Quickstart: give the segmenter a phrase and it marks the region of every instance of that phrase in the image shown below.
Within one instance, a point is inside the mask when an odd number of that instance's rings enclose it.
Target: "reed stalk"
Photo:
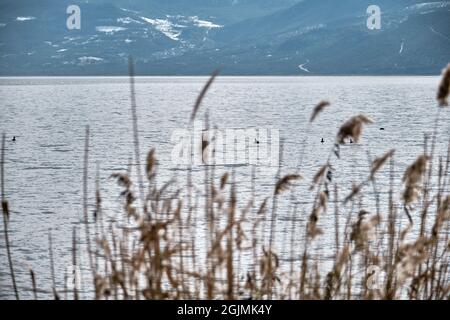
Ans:
[[[10,214],[7,200],[5,194],[5,171],[4,167],[5,161],[5,142],[6,138],[4,133],[2,136],[1,157],[1,196],[2,206],[4,231],[5,245],[7,253],[8,261],[10,272],[14,293],[16,300],[20,299],[17,287],[12,257],[10,245],[8,225],[9,223],[9,218]]]

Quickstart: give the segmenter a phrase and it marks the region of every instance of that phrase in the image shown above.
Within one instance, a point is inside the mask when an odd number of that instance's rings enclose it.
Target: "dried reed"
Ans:
[[[440,157],[437,169],[431,165],[436,157],[434,143],[407,168],[402,177],[404,189],[396,195],[394,149],[372,161],[368,150],[368,173],[349,187],[335,179],[336,161],[341,161],[339,145],[350,139],[358,143],[365,125],[373,122],[364,115],[356,115],[343,124],[336,135],[336,142],[327,160],[312,177],[310,191],[315,201],[307,204],[300,202],[304,195],[293,187],[302,176],[297,173],[282,176],[280,167],[272,190],[259,201],[254,167],[251,179],[252,199],[242,199],[234,167],[231,172],[223,172],[215,165],[202,167],[198,172],[189,166],[184,187],[171,180],[161,185],[155,180],[159,176],[156,150],[151,149],[147,157],[144,182],[138,169],[139,192],[144,205],[137,205],[130,172],[115,173],[111,176],[121,188],[124,220],[120,223],[103,221],[99,185],[96,186],[95,237],[96,249],[92,251],[87,211],[89,131],[86,132],[83,184],[83,208],[86,236],[86,245],[94,278],[92,286],[87,288],[73,287],[73,299],[79,299],[82,293],[92,293],[95,299],[307,299],[450,299],[450,293],[450,208],[449,184],[450,147],[445,159]],[[133,63],[130,57],[130,83],[135,157],[139,169],[139,149]],[[76,269],[82,261],[76,257],[83,247],[74,228],[72,238],[72,264]],[[215,71],[198,96],[190,120],[194,120],[204,97],[217,75]],[[15,291],[18,299],[7,235],[8,205],[2,205],[8,254]],[[59,298],[56,287],[51,234],[49,232],[49,249],[54,299]],[[279,241],[274,240],[279,219],[286,216],[285,237]],[[378,289],[371,288],[370,281],[374,275],[375,267],[387,275],[379,281]],[[310,120],[311,124],[329,104],[325,100],[316,106]],[[371,213],[365,200],[375,194],[377,213]],[[412,217],[417,212],[421,214],[420,230],[413,230]],[[397,195],[406,210],[409,220],[397,213]],[[375,182],[389,178],[388,191],[379,189]],[[331,251],[323,246],[324,234],[332,238]],[[35,275],[31,270],[33,296],[38,299]],[[2,151],[2,203],[6,203],[3,187],[4,137]],[[389,177],[385,177],[380,169],[389,162]],[[449,94],[440,88],[438,99],[445,100]],[[351,187],[350,194],[340,197],[340,190]],[[283,193],[291,189],[291,198],[283,199]],[[205,126],[209,128],[208,109],[205,113]],[[334,215],[326,216],[333,203]],[[196,178],[203,180],[198,188],[194,182]],[[370,183],[373,187],[373,194],[365,189]],[[448,86],[445,73],[442,86]],[[289,201],[288,209],[279,203]],[[384,203],[378,200],[382,196],[388,197]],[[67,299],[67,278],[64,293]],[[267,212],[271,198],[271,213]],[[426,222],[431,212],[433,220]],[[90,257],[95,254],[95,265]]]
[[[16,300],[19,300],[19,294],[17,288],[15,275],[11,252],[10,244],[8,227],[9,219],[9,209],[5,194],[5,185],[4,178],[5,174],[4,170],[5,158],[5,142],[6,138],[4,133],[2,136],[1,157],[1,167],[0,165],[1,171],[0,175],[1,177],[1,196],[3,217],[4,233],[5,241],[5,245],[7,252],[8,261],[13,288]]]

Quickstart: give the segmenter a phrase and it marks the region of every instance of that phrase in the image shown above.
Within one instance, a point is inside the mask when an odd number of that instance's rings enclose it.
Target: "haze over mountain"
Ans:
[[[436,74],[450,61],[450,1],[426,2],[407,0],[376,0],[382,11],[380,30],[369,30],[366,25],[367,18],[366,9],[374,1],[356,0],[175,0],[168,1],[152,0],[97,0],[85,1],[51,0],[3,0],[0,4],[0,75],[126,75],[127,58],[130,54],[135,58],[139,75],[185,75],[208,74],[219,65],[223,67],[223,74],[248,75],[391,74]],[[69,30],[66,26],[66,7],[76,3],[81,9],[81,30]]]

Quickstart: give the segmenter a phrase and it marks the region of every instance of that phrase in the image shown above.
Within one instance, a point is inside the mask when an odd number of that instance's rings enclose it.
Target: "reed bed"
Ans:
[[[156,149],[149,150],[143,173],[140,168],[133,62],[130,58],[131,109],[138,178],[136,184],[130,172],[116,173],[111,176],[122,189],[121,198],[126,224],[111,223],[104,218],[99,185],[95,191],[95,214],[89,214],[87,207],[88,192],[89,128],[86,128],[83,193],[84,243],[79,242],[83,230],[73,230],[72,241],[73,266],[77,266],[77,251],[83,250],[87,253],[89,274],[87,284],[70,286],[67,279],[63,288],[58,288],[55,281],[54,258],[51,236],[49,232],[49,254],[52,283],[51,293],[55,299],[79,299],[82,291],[91,299],[340,299],[450,299],[450,195],[449,190],[450,140],[447,155],[435,155],[437,122],[432,136],[426,139],[423,153],[403,171],[402,190],[395,190],[395,149],[370,160],[366,177],[352,186],[350,192],[333,179],[333,163],[340,158],[340,147],[350,141],[359,142],[364,126],[373,122],[366,115],[356,115],[342,125],[336,135],[336,140],[328,158],[314,176],[309,192],[315,195],[313,205],[303,206],[294,200],[301,197],[295,183],[303,178],[301,160],[296,171],[283,174],[280,166],[272,191],[258,202],[256,196],[242,204],[239,200],[239,182],[233,169],[217,177],[216,166],[205,166],[203,185],[193,186],[191,166],[186,169],[186,186],[180,189],[171,182],[157,183],[158,162]],[[16,286],[8,236],[8,207],[3,190],[2,203],[7,253],[15,296],[19,299],[19,290],[28,290]],[[450,64],[444,71],[437,98],[438,110],[446,107],[449,92]],[[389,199],[381,204],[378,189],[378,172],[385,167],[389,170]],[[201,102],[219,72],[215,71],[194,105],[189,124],[199,115]],[[333,250],[324,263],[321,259],[320,244],[326,234],[334,240]],[[279,210],[288,210],[293,219],[286,221],[282,239],[276,229]],[[322,101],[313,110],[308,126],[319,120],[320,114],[333,106],[327,101]],[[30,269],[33,297],[37,299],[44,290],[36,286],[38,276]],[[375,197],[377,209],[372,213],[364,204],[363,197]],[[329,214],[332,206],[334,224],[325,226],[321,222],[323,215]],[[2,190],[4,172],[3,168],[5,148],[2,144]],[[205,128],[209,128],[208,111],[204,111]],[[295,222],[298,216],[306,217],[303,224]],[[287,201],[289,206],[279,206],[280,201]],[[401,194],[400,203],[395,200],[395,194]],[[259,189],[252,184],[252,195]],[[280,247],[284,248],[282,258],[279,252]],[[193,191],[202,190],[201,196]]]

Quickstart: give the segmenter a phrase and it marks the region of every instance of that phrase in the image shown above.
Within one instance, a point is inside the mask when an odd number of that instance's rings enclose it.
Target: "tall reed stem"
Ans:
[[[139,187],[139,192],[143,208],[144,208],[144,213],[148,214],[149,219],[151,219],[151,214],[147,212],[147,208],[145,198],[144,188],[142,175],[140,161],[140,149],[139,145],[138,124],[137,109],[135,89],[134,68],[134,62],[132,57],[130,55],[128,64],[129,70],[130,91],[131,107],[132,118],[133,134],[133,139],[135,150],[135,156],[137,171],[137,175]]]
[[[93,282],[95,277],[95,272],[92,254],[90,236],[89,222],[88,213],[88,177],[89,155],[89,126],[86,126],[85,136],[84,157],[83,183],[83,213],[85,229],[85,234],[86,238],[89,262],[90,268],[93,274]]]
[[[8,227],[9,214],[8,203],[5,196],[4,168],[5,156],[5,140],[6,138],[4,133],[2,136],[1,160],[1,189],[2,209],[3,213],[4,233],[5,240],[8,260],[13,287],[16,300],[20,300],[19,294],[17,288],[14,270],[10,246]]]

